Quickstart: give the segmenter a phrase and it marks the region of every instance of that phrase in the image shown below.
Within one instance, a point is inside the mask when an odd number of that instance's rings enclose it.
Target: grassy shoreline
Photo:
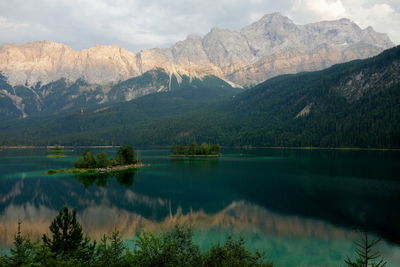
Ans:
[[[89,174],[104,173],[108,173],[124,171],[138,169],[146,165],[141,163],[137,163],[135,164],[121,165],[112,167],[100,168],[81,168],[61,169],[53,169],[46,171],[46,174],[50,175],[61,174]]]

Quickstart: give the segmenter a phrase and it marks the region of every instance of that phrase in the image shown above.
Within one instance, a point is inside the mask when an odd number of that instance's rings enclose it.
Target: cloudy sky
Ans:
[[[324,20],[331,20],[346,17],[357,23],[363,28],[370,26],[380,32],[386,32],[395,43],[400,44],[400,0],[247,0],[0,0],[0,43],[15,43],[19,44],[30,41],[47,40],[64,43],[78,49],[87,48],[97,44],[115,44],[133,51],[155,47],[166,47],[190,34],[197,34],[204,35],[213,27],[238,29],[255,21],[265,14],[275,12],[279,12],[289,17],[297,24],[302,24]]]

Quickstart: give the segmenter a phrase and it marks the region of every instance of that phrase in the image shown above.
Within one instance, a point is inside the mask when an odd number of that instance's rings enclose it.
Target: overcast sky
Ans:
[[[265,14],[275,12],[279,12],[289,17],[297,24],[302,24],[324,20],[331,20],[346,17],[357,23],[363,28],[371,26],[377,31],[387,33],[396,44],[400,44],[400,0],[223,0],[0,0],[0,43],[16,43],[20,44],[30,41],[46,40],[60,42],[71,46],[77,49],[87,48],[98,44],[114,44],[136,52],[142,49],[157,47],[165,47],[185,38],[189,34],[205,35],[212,27],[238,29],[255,21]]]

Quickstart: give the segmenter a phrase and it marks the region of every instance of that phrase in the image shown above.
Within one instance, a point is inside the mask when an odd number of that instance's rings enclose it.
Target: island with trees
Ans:
[[[193,143],[185,145],[176,145],[171,147],[171,152],[173,157],[218,157],[220,154],[220,145],[216,144],[206,143],[198,144],[194,142]]]
[[[125,171],[139,168],[144,165],[137,159],[135,152],[131,146],[121,146],[118,150],[115,158],[109,160],[107,153],[101,152],[97,154],[93,154],[90,150],[85,151],[82,156],[78,158],[74,164],[74,168],[68,169],[52,169],[47,171],[47,174],[71,173],[75,174],[96,173],[108,173]]]

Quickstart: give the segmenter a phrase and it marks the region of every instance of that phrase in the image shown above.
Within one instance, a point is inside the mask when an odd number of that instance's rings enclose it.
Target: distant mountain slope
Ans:
[[[0,144],[48,144],[51,139],[58,143],[63,143],[66,136],[72,137],[72,144],[120,143],[119,138],[126,138],[122,136],[134,125],[155,121],[159,119],[189,113],[215,104],[224,99],[228,99],[243,91],[243,89],[234,88],[224,81],[214,76],[206,76],[201,79],[182,76],[180,83],[173,77],[170,83],[170,90],[160,92],[156,94],[151,94],[126,102],[111,104],[103,104],[90,107],[92,108],[61,113],[56,115],[43,113],[23,119],[11,120],[0,123]],[[115,92],[128,92],[137,85],[145,85],[156,80],[162,84],[168,81],[168,75],[160,70],[148,72],[141,78],[134,78],[120,84],[121,88],[115,89]],[[99,131],[109,131],[110,128],[118,132],[116,139],[103,138],[98,135]],[[86,135],[87,130],[93,134]],[[153,79],[155,74],[158,79]],[[113,89],[110,93],[112,96]]]
[[[201,79],[206,76],[215,76],[237,87],[253,85],[278,75],[323,69],[337,63],[373,56],[394,45],[387,35],[375,32],[371,27],[363,29],[353,22],[347,19],[320,22],[304,25],[296,25],[288,18],[278,13],[272,13],[264,16],[258,21],[237,31],[225,29],[214,28],[203,37],[197,36],[190,36],[168,48],[143,50],[136,54],[116,46],[106,46],[98,45],[92,48],[77,51],[65,45],[47,41],[28,43],[23,45],[7,44],[0,46],[0,114],[4,115],[0,120],[25,117],[39,113],[57,113],[79,109],[85,109],[99,104],[128,101],[147,94],[168,90],[173,79],[180,83],[186,77]],[[158,77],[157,70],[162,70],[166,73],[162,78]]]
[[[241,129],[241,133],[238,137],[241,143],[268,145],[292,146],[381,147],[400,147],[400,47],[395,47],[371,59],[355,61],[334,66],[323,71],[276,77],[259,85],[252,90],[244,93],[234,100],[235,114],[246,114],[242,117],[242,121],[252,121],[252,130]]]
[[[214,28],[203,37],[197,36],[189,36],[184,40],[178,42],[169,48],[144,50],[136,54],[116,46],[104,46],[98,45],[92,48],[77,51],[65,45],[47,41],[28,43],[21,46],[10,44],[0,46],[0,69],[12,85],[25,85],[33,88],[39,82],[43,85],[65,78],[68,83],[81,79],[90,84],[106,84],[119,82],[142,74],[156,68],[163,68],[170,74],[201,77],[205,75],[214,75],[242,85],[259,82],[277,75],[325,68],[336,63],[373,56],[393,45],[387,35],[375,32],[371,27],[363,29],[353,22],[347,19],[332,21],[325,21],[303,25],[296,25],[288,18],[278,13],[272,13],[264,16],[259,20],[237,31],[225,29]]]
[[[174,75],[170,75],[161,69],[154,69],[141,75],[116,84],[108,86],[92,85],[80,79],[72,83],[66,81],[66,79],[61,79],[42,86],[39,85],[34,88],[23,86],[13,86],[7,83],[6,78],[0,75],[0,122],[17,118],[24,118],[33,115],[38,115],[45,116],[78,111],[83,112],[88,109],[99,107],[107,103],[108,104],[128,101],[149,94],[182,89],[188,89],[190,94],[192,88],[196,87],[207,88],[208,86],[212,88],[220,88],[221,92],[214,92],[216,96],[220,96],[230,92],[236,92],[241,90],[233,89],[231,85],[224,81],[214,76],[205,76],[201,78],[193,78],[183,75],[177,77]],[[203,93],[207,96],[207,91]]]
[[[400,46],[388,50],[375,57],[337,65],[322,71],[280,76],[269,80],[231,98],[225,98],[210,104],[206,97],[198,97],[206,101],[189,101],[181,95],[189,90],[175,91],[143,97],[130,102],[107,107],[107,110],[92,111],[85,114],[78,114],[34,121],[27,119],[0,126],[0,130],[4,137],[9,136],[22,140],[29,135],[29,142],[37,144],[57,143],[70,144],[113,144],[132,143],[136,145],[170,145],[175,143],[197,141],[217,142],[224,145],[280,146],[358,147],[400,148]],[[22,135],[22,128],[28,130]],[[217,93],[222,90],[212,90]]]

